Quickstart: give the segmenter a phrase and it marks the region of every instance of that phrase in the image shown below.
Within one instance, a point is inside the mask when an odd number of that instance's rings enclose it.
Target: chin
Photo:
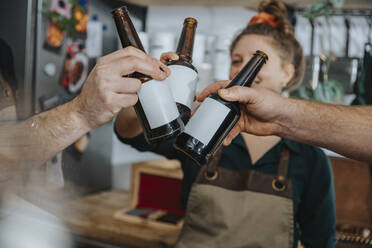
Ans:
[[[280,89],[269,87],[265,86],[261,84],[253,83],[251,87],[254,88],[261,88],[269,90],[277,94],[282,94],[282,90]]]

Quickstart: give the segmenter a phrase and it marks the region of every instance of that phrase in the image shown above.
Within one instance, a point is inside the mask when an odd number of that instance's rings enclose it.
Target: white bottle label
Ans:
[[[174,98],[176,102],[184,105],[191,109],[192,109],[192,104],[194,100],[196,88],[197,78],[197,73],[192,69],[185,66],[177,65],[173,65],[169,66],[171,71],[170,76],[166,79],[172,92]]]
[[[149,124],[152,129],[159,127],[168,123],[174,120],[179,117],[179,113],[171,92],[166,82],[167,81],[163,81],[152,80],[143,84],[138,94],[139,100],[142,106]]]
[[[215,134],[218,129],[230,111],[230,109],[223,104],[213,99],[208,97],[204,101],[196,112],[191,118],[187,124],[184,132],[197,139],[205,145],[207,145]]]

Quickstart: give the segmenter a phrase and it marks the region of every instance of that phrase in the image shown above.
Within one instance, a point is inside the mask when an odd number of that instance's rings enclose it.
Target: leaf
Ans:
[[[67,18],[58,13],[54,11],[46,10],[44,13],[48,18],[50,22],[51,22],[58,26],[62,31],[66,31],[69,35],[74,36],[75,36],[75,25],[79,23],[78,22],[73,16],[73,14],[71,18]],[[74,0],[69,0],[69,2],[73,7],[78,9],[82,11],[83,12],[85,12],[84,8]]]
[[[45,9],[49,6],[48,5],[47,2],[43,1],[42,4],[42,8]]]
[[[304,17],[309,19],[313,19],[317,17],[323,16],[327,16],[331,14],[333,10],[333,4],[330,2],[321,1],[313,4],[307,9],[305,11],[303,14]]]
[[[343,6],[344,2],[344,0],[330,0],[330,1],[333,5],[335,8],[341,8]]]
[[[344,94],[344,90],[342,85],[339,81],[335,80],[330,80],[319,83],[316,89],[314,91],[311,87],[307,86],[302,86],[291,92],[290,95],[292,97],[303,99],[311,100],[315,100],[323,102],[331,103],[332,101],[341,99]]]

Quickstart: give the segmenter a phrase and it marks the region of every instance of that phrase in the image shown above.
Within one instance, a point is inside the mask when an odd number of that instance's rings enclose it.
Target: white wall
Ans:
[[[245,27],[250,19],[256,12],[244,8],[236,7],[190,7],[186,6],[174,7],[155,6],[149,8],[147,22],[147,30],[150,35],[155,32],[164,32],[162,31],[172,32],[179,36],[183,19],[190,16],[195,17],[198,21],[198,27],[197,32],[203,34],[215,36],[232,36],[236,35],[238,31]],[[344,56],[346,37],[346,28],[344,24],[344,17],[340,16],[329,17],[328,23],[325,17],[315,18],[316,34],[314,52],[317,53],[321,52],[326,53],[330,51],[334,52],[337,56]],[[348,17],[351,26],[350,33],[350,39],[349,56],[356,57],[362,57],[364,50],[364,44],[367,40],[368,30],[367,18],[363,17],[354,17]],[[311,32],[311,26],[308,20],[297,14],[296,36],[302,45],[307,56],[310,52]],[[324,40],[323,45],[321,41]]]
[[[114,188],[127,189],[127,191],[130,187],[131,165],[133,163],[153,159],[161,157],[151,152],[140,152],[133,148],[128,145],[124,144],[119,141],[114,133],[112,133],[113,138],[112,153],[112,158],[111,162],[113,166],[112,171],[112,178],[113,182],[112,184]]]
[[[154,6],[149,8],[147,22],[147,31],[150,33],[162,31],[173,32],[178,35],[180,34],[184,18],[189,17],[195,17],[198,21],[197,32],[202,34],[211,35],[226,35],[230,36],[235,34],[239,30],[245,27],[250,19],[256,12],[244,8],[222,7],[190,7],[186,6],[170,7],[159,6],[159,7]]]

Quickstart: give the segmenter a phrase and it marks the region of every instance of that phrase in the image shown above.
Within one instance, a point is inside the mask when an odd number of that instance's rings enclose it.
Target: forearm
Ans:
[[[347,106],[333,105],[293,99],[289,99],[286,106],[282,106],[283,112],[278,120],[280,128],[279,135],[283,137],[304,143],[320,146],[331,150],[351,158],[372,162],[372,107],[358,106]]]
[[[1,142],[0,151],[1,162],[0,169],[0,174],[11,176],[12,174],[20,172],[28,168],[36,167],[41,165],[56,154],[71,144],[91,129],[79,111],[76,105],[76,98],[74,100],[51,110],[41,113],[14,125],[5,125],[0,127]]]
[[[129,107],[129,108],[122,109],[118,115],[115,122],[115,127],[118,134],[123,138],[132,138],[138,136],[141,132],[142,134],[142,128],[138,119],[136,115],[135,111],[133,107]]]

